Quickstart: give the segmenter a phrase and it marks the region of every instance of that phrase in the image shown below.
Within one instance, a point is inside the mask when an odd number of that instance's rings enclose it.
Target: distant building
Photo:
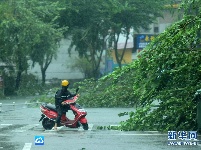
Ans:
[[[159,34],[163,32],[168,27],[173,23],[177,21],[181,18],[182,13],[179,13],[175,8],[174,12],[167,9],[163,13],[164,18],[157,18],[156,22],[152,24],[150,24],[150,30],[146,31],[142,29],[141,28],[140,32],[134,32],[136,31],[131,32],[127,45],[124,58],[123,59],[122,65],[125,65],[129,63],[138,58],[139,57],[137,57],[140,51],[144,48]],[[110,56],[104,56],[106,57],[105,64],[105,70],[108,74],[108,72],[112,72],[115,67],[118,67],[118,64],[116,63],[115,54],[114,56],[114,51],[113,49]],[[122,50],[125,43],[126,38],[123,36],[121,36],[119,40],[118,47],[119,52],[121,53]],[[174,4],[176,5],[167,5],[167,7],[169,7],[178,8],[178,4]]]
[[[129,37],[127,47],[122,63],[122,65],[125,65],[132,62],[133,60],[137,59],[137,54],[150,42],[153,37],[161,33],[169,26],[174,22],[176,22],[180,16],[180,14],[176,11],[175,10],[174,14],[168,10],[167,10],[163,12],[164,18],[158,18],[155,23],[151,24],[150,26],[150,30],[146,31],[142,29],[138,32],[133,31]],[[70,44],[71,41],[66,39],[61,40],[61,45],[58,50],[58,55],[57,59],[52,61],[48,68],[46,72],[46,79],[49,80],[54,78],[57,79],[80,79],[84,78],[84,76],[80,71],[76,70],[72,70],[70,67],[73,62],[74,62],[74,58],[78,57],[78,53],[74,51],[72,51],[71,58],[68,53],[68,48]],[[109,57],[108,53],[108,49],[106,53],[106,51],[104,51],[100,66],[100,73],[104,75],[105,74],[109,72],[112,72],[114,68],[118,66],[115,58],[114,51],[111,51],[111,55]],[[36,64],[35,68],[30,67],[29,72],[34,74],[39,77],[40,80],[42,78],[40,69],[39,65]],[[118,45],[118,49],[121,53],[123,50],[125,41],[125,37],[121,35],[119,41]],[[174,9],[178,7],[178,5],[174,5]],[[141,38],[140,40],[138,39]]]
[[[54,58],[47,69],[46,74],[46,79],[49,80],[54,78],[55,79],[81,79],[84,77],[82,73],[80,71],[76,70],[72,70],[71,67],[70,67],[75,60],[74,60],[77,56],[78,58],[78,53],[74,51],[71,52],[71,58],[68,53],[68,48],[70,44],[70,40],[66,39],[63,39],[60,44],[60,46],[58,50],[57,59],[55,60]],[[39,77],[39,79],[42,79],[41,70],[40,72],[40,67],[37,63],[33,68],[30,66],[29,72],[34,74],[35,75]]]

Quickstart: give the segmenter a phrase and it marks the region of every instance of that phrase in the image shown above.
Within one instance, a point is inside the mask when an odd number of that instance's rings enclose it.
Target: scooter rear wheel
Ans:
[[[82,123],[82,126],[84,130],[88,130],[88,123]]]
[[[51,130],[54,126],[55,123],[53,123],[55,122],[47,118],[44,118],[42,122],[42,124],[44,128],[44,129],[49,130]]]

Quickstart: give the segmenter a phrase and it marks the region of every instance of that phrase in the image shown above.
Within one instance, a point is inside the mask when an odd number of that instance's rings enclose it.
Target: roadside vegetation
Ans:
[[[121,69],[121,65],[123,54],[119,54],[117,50],[117,44],[119,39],[119,35],[122,34],[126,36],[125,47],[127,43],[128,37],[131,32],[130,27],[137,31],[140,29],[148,29],[149,25],[154,22],[157,17],[162,17],[161,12],[166,1],[170,0],[154,0],[139,0],[135,1],[131,0],[110,0],[106,1],[98,0],[88,0],[84,1],[76,0],[61,0],[57,1],[51,0],[25,0],[27,1],[21,0],[16,1],[10,0],[1,0],[0,4],[0,64],[0,75],[3,76],[5,89],[4,90],[5,96],[20,94],[27,94],[26,88],[28,87],[22,84],[23,77],[29,75],[30,69],[37,65],[40,67],[42,82],[33,82],[34,85],[41,84],[41,86],[45,86],[46,78],[46,72],[53,59],[57,59],[57,52],[61,39],[66,38],[71,39],[71,44],[68,50],[70,56],[73,49],[78,53],[77,60],[71,67],[80,71],[84,74],[85,78],[94,78],[96,79],[100,77],[100,62],[102,58],[103,51],[109,48],[114,42],[115,55]],[[12,81],[12,85],[7,83]],[[140,15],[135,15],[136,13],[140,13]]]
[[[92,100],[104,104],[108,103],[109,107],[113,101],[114,105],[118,103],[131,104],[132,107],[134,102],[137,106],[136,112],[122,113],[118,115],[129,115],[130,119],[120,123],[119,129],[124,130],[156,130],[160,131],[177,130],[175,131],[184,130],[197,130],[196,111],[196,106],[197,104],[194,95],[197,90],[201,88],[201,64],[200,66],[201,58],[201,40],[200,36],[201,18],[200,19],[201,14],[200,7],[201,1],[184,1],[182,4],[182,11],[184,11],[184,15],[182,19],[171,26],[163,33],[158,36],[140,55],[139,59],[121,69],[117,69],[112,73],[99,79],[96,83],[94,87],[90,87],[94,93],[95,98],[91,93],[86,95],[86,103],[90,104]],[[159,105],[156,109],[152,109],[152,105],[154,101],[158,101]],[[83,89],[88,89],[88,82],[84,82]]]
[[[168,28],[162,33],[156,37],[154,41],[141,52],[138,59],[126,66],[121,66],[109,74],[97,79],[97,66],[98,62],[93,62],[99,57],[88,58],[94,54],[98,54],[93,50],[100,48],[99,55],[104,46],[96,43],[101,40],[98,38],[100,34],[106,32],[98,32],[97,26],[93,26],[80,30],[72,30],[72,32],[79,33],[74,35],[72,46],[76,46],[82,59],[83,55],[88,57],[87,64],[91,59],[92,69],[92,73],[88,74],[88,78],[91,74],[93,78],[88,79],[75,83],[71,91],[73,94],[75,87],[80,87],[80,96],[78,103],[85,107],[135,107],[137,111],[121,113],[118,116],[129,115],[129,119],[121,122],[118,129],[127,131],[134,130],[155,130],[159,131],[178,130],[185,130],[189,131],[193,130],[197,130],[196,109],[197,102],[194,98],[194,95],[197,90],[201,88],[201,43],[201,34],[200,30],[201,24],[201,0],[183,0],[183,2],[180,9],[184,14],[182,19]],[[49,102],[54,103],[54,95],[57,89],[56,87],[50,90],[46,90],[46,93],[37,100],[44,102]],[[84,45],[84,49],[81,49],[83,46],[78,42],[76,38],[79,35],[87,35],[82,38]],[[110,12],[111,16],[119,16],[119,11]],[[158,106],[154,110],[152,106],[156,100],[159,104]],[[82,53],[85,49],[90,50],[91,54],[87,56],[88,52]],[[118,4],[114,3],[114,8],[118,8]],[[118,21],[115,27],[119,27],[120,23]],[[93,45],[94,39],[97,39],[95,42],[97,45]],[[88,39],[92,45],[87,45]],[[80,5],[80,1],[73,1]],[[114,25],[116,20],[113,20],[112,24]],[[113,43],[118,39],[115,40],[113,35]],[[77,11],[78,19],[80,14]],[[88,27],[88,23],[84,24]],[[118,12],[117,15],[113,13]],[[90,35],[93,33],[98,33],[96,34]]]

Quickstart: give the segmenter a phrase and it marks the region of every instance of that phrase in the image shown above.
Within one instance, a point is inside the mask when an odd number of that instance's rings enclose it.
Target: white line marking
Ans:
[[[0,133],[0,136],[8,136],[8,137],[13,135],[4,134]]]
[[[17,130],[12,130],[11,132],[21,133],[27,131],[25,130],[19,130],[15,129]]]
[[[27,125],[22,127],[19,129],[12,130],[12,132],[24,132],[35,127],[39,125],[40,124],[30,124],[32,125]]]
[[[1,126],[11,126],[13,124],[1,124]]]
[[[30,150],[32,145],[32,143],[25,143],[25,144],[22,150]]]
[[[3,147],[0,147],[0,149],[3,149]]]

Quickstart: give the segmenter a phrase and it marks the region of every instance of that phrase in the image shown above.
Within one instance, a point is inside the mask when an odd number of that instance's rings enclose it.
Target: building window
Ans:
[[[154,27],[154,33],[158,33],[159,31],[159,27]]]

